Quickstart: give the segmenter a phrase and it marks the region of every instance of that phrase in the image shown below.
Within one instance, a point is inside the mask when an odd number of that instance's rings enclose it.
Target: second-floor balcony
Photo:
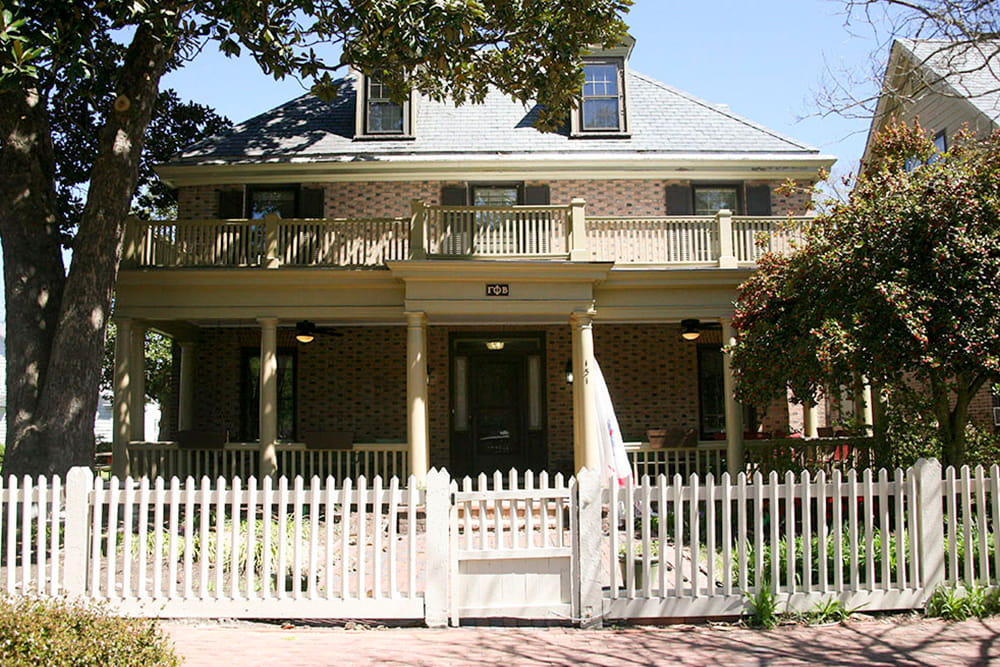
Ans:
[[[620,265],[751,267],[765,251],[787,251],[795,242],[808,218],[736,216],[724,210],[713,216],[627,217],[589,217],[583,200],[576,199],[569,205],[486,207],[429,206],[414,201],[410,217],[355,219],[282,219],[272,214],[260,220],[218,220],[130,221],[123,261],[125,267],[354,267],[378,267],[389,261],[436,258],[496,259],[505,258],[613,262]]]

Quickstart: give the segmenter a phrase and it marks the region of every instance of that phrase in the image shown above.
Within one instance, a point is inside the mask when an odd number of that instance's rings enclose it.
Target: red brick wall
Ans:
[[[685,181],[668,181],[655,179],[561,180],[548,182],[550,189],[550,199],[553,204],[568,204],[573,197],[583,197],[587,203],[587,213],[591,216],[661,216],[666,214],[665,189],[667,185],[689,183]],[[410,200],[419,199],[430,205],[439,204],[442,186],[463,184],[429,181],[413,182],[362,182],[317,184],[303,183],[304,187],[323,187],[326,191],[325,213],[327,217],[337,218],[394,217],[410,215]],[[178,193],[178,216],[183,219],[215,218],[218,208],[218,194],[220,190],[243,189],[238,185],[215,185],[181,188]],[[769,183],[772,188],[772,211],[773,215],[802,214],[809,200],[808,195],[798,193],[786,196],[775,191],[780,182],[759,181],[748,184]],[[527,185],[542,184],[530,180]]]
[[[355,441],[406,438],[406,330],[401,327],[337,327],[343,337],[318,337],[307,346],[295,343],[291,329],[279,329],[278,344],[297,350],[297,424],[299,433],[314,430],[352,430]],[[624,438],[628,441],[644,441],[647,428],[699,427],[696,345],[680,339],[678,325],[597,323],[594,327],[595,351],[611,393]],[[549,471],[573,472],[573,427],[572,386],[565,382],[565,367],[572,354],[569,323],[540,327],[428,327],[430,465],[449,467],[450,392],[449,337],[451,333],[540,332],[544,334]],[[248,328],[205,328],[196,349],[194,429],[228,430],[237,439],[240,429],[241,353],[244,348],[259,349],[259,330]],[[788,427],[787,406],[779,402],[769,408],[764,430]],[[721,342],[719,331],[706,331],[699,343]]]

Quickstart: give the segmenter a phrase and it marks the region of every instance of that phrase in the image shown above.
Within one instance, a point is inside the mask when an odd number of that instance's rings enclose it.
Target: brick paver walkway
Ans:
[[[499,628],[346,630],[342,628],[309,626],[286,629],[266,623],[199,623],[191,621],[168,621],[163,623],[188,667],[280,665],[310,667],[332,665],[615,665],[846,665],[928,667],[1000,664],[1000,618],[955,623],[895,617],[890,620],[881,619],[854,621],[844,625],[822,627],[784,626],[772,631],[751,630],[728,625],[688,625],[584,631],[566,628]]]

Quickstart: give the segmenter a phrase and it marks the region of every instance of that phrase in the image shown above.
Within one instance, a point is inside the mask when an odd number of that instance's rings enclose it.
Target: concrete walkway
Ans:
[[[467,628],[443,630],[415,629],[348,629],[319,626],[283,627],[267,623],[168,621],[162,623],[188,667],[256,666],[397,665],[713,665],[868,665],[873,666],[944,667],[955,665],[1000,665],[1000,618],[953,623],[904,617],[852,621],[844,625],[813,627],[788,625],[771,631],[750,630],[730,625],[683,625],[585,631],[566,628]]]

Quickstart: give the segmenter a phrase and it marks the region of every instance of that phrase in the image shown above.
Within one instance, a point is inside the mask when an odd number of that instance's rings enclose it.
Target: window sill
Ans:
[[[410,134],[388,134],[363,134],[355,135],[353,139],[356,141],[414,141],[417,136]]]
[[[627,132],[598,132],[577,132],[570,135],[570,139],[631,139],[631,134]]]

